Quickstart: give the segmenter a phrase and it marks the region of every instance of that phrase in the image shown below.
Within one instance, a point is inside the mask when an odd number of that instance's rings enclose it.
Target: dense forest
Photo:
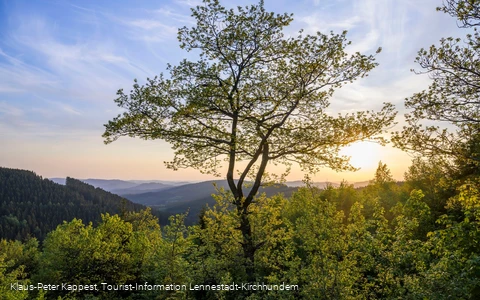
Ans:
[[[241,248],[238,216],[232,206],[230,194],[226,192],[216,195],[216,205],[205,210],[197,225],[184,226],[185,215],[172,216],[169,225],[160,228],[157,218],[147,210],[119,215],[104,214],[100,223],[94,226],[77,219],[59,226],[48,234],[41,249],[35,238],[23,242],[2,240],[0,246],[3,265],[1,280],[2,293],[11,295],[9,299],[30,299],[38,296],[89,299],[96,297],[111,299],[121,298],[142,299],[194,298],[199,299],[237,299],[247,297],[251,299],[399,299],[477,299],[480,295],[479,199],[478,184],[480,168],[466,176],[461,167],[455,172],[449,171],[437,161],[424,161],[416,160],[405,175],[405,182],[399,184],[393,180],[386,165],[380,163],[376,173],[368,187],[357,189],[345,182],[338,188],[319,189],[312,187],[301,188],[289,198],[279,195],[271,197],[259,196],[251,216],[254,227],[254,240],[259,246],[255,262],[255,281],[268,285],[281,284],[298,285],[299,289],[293,291],[203,290],[190,290],[189,284],[204,285],[229,285],[233,282],[245,282],[246,276]],[[24,284],[56,284],[97,285],[98,290],[88,291],[61,290],[39,291],[11,290],[10,283]],[[102,283],[129,286],[146,282],[151,285],[187,285],[186,290],[126,290],[118,291],[103,289]]]
[[[28,237],[35,237],[42,241],[47,234],[65,221],[70,221],[77,217],[87,223],[92,222],[97,225],[101,220],[101,213],[119,214],[125,211],[138,211],[146,208],[142,205],[134,203],[116,195],[94,187],[72,178],[66,178],[66,185],[59,185],[47,179],[43,179],[31,171],[4,168],[0,168],[0,238],[24,240]]]
[[[228,160],[227,187],[213,196],[215,203],[202,210],[195,225],[186,226],[187,212],[170,216],[168,225],[162,226],[149,207],[138,212],[117,208],[117,212],[99,214],[108,195],[72,179],[63,187],[39,179],[31,172],[3,170],[1,181],[10,184],[1,189],[5,206],[18,213],[2,216],[2,231],[20,228],[15,235],[0,241],[0,296],[6,299],[411,299],[480,299],[480,89],[479,84],[480,2],[467,0],[445,0],[439,10],[456,18],[459,26],[471,29],[465,38],[443,38],[438,45],[420,50],[416,59],[423,73],[430,74],[431,86],[407,99],[406,125],[391,137],[394,146],[413,154],[414,158],[400,183],[394,180],[387,165],[380,163],[368,186],[358,189],[344,181],[339,187],[314,188],[306,177],[305,186],[290,195],[279,194],[268,196],[259,192],[262,185],[285,178],[267,173],[268,162],[290,165],[293,160],[312,173],[320,165],[339,170],[351,170],[347,159],[337,156],[340,147],[358,140],[375,139],[382,144],[388,141],[379,136],[391,125],[396,114],[387,103],[379,113],[368,112],[332,117],[324,112],[335,88],[362,77],[376,65],[373,55],[347,54],[345,34],[316,35],[285,39],[281,29],[292,21],[291,14],[277,15],[265,11],[262,3],[230,11],[214,0],[203,0],[204,5],[191,9],[198,27],[179,29],[179,40],[183,49],[201,51],[200,60],[169,67],[172,80],[159,76],[141,87],[136,81],[130,95],[120,90],[116,102],[125,112],[105,125],[104,142],[110,143],[122,136],[136,136],[146,139],[162,139],[172,144],[176,157],[166,165],[172,168],[192,167],[217,175],[219,155]],[[35,226],[36,218],[46,219],[48,209],[65,222],[51,230]],[[82,205],[96,207],[98,213],[68,220],[68,208],[81,210]],[[36,237],[21,240],[24,226],[26,234],[46,236],[41,245]],[[233,177],[239,161],[247,161],[238,178]],[[243,184],[253,177],[248,191]],[[101,218],[97,223],[88,222],[97,216]]]

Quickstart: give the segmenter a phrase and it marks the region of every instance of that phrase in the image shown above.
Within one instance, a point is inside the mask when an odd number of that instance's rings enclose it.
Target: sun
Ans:
[[[376,168],[380,159],[380,152],[382,146],[376,143],[372,142],[361,141],[361,142],[352,143],[352,144],[342,149],[340,152],[343,155],[350,156],[350,164],[356,168],[367,169]]]

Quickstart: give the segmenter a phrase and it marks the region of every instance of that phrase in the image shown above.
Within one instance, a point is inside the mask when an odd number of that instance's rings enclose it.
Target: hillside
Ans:
[[[136,194],[148,192],[157,191],[171,187],[183,185],[189,183],[187,182],[161,181],[157,180],[130,180],[108,179],[78,179],[81,181],[88,184],[93,186],[118,195],[131,194]],[[64,185],[67,178],[48,178],[53,182]]]
[[[0,168],[0,238],[13,239],[24,239],[28,236],[34,236],[41,240],[46,234],[64,221],[70,221],[75,218],[81,219],[86,223],[90,222],[99,223],[101,213],[119,214],[124,210],[129,211],[138,211],[145,208],[145,206],[133,203],[117,195],[105,191],[72,178],[67,178],[64,186],[41,177],[30,171],[16,169]]]
[[[131,187],[127,188],[118,189],[114,189],[110,190],[111,192],[116,194],[118,195],[139,194],[149,192],[164,190],[165,189],[170,188],[173,186],[168,184],[153,182],[149,182],[145,183],[141,183]]]
[[[117,189],[126,189],[134,187],[138,185],[137,183],[132,182],[123,180],[113,179],[82,179],[81,181],[97,188],[100,188],[106,191],[110,191],[110,192]]]
[[[132,195],[121,195],[134,202],[149,206],[160,211],[161,216],[160,221],[162,225],[166,224],[166,220],[170,215],[184,213],[188,210],[188,215],[186,219],[186,224],[190,225],[195,223],[198,219],[199,212],[208,204],[211,208],[215,203],[212,194],[216,193],[215,186],[228,190],[227,182],[223,180],[216,180],[190,184],[170,188],[159,191]],[[288,198],[297,188],[279,184],[274,186],[264,187],[260,189],[259,193],[265,193],[268,197],[282,192]]]
[[[322,189],[324,189],[328,187],[339,187],[341,183],[337,182],[328,182],[324,181],[326,182],[311,182],[310,186],[316,187]],[[304,181],[300,180],[295,180],[297,181],[287,181],[285,184],[290,187],[304,187],[305,185]],[[352,185],[356,188],[361,188],[366,186],[371,182],[369,181],[363,181],[359,182],[347,183],[348,185]]]

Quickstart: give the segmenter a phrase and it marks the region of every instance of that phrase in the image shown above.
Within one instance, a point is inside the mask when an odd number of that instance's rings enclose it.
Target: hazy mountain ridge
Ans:
[[[81,181],[91,185],[98,188],[114,193],[118,195],[143,193],[151,191],[158,191],[166,188],[178,186],[191,183],[192,182],[180,181],[150,180],[132,180],[110,179],[78,179]],[[65,178],[50,178],[50,180],[56,183],[64,185],[65,183]]]
[[[119,195],[133,202],[147,206],[159,211],[160,221],[162,225],[167,224],[167,220],[170,215],[189,212],[186,221],[189,225],[195,223],[202,208],[206,205],[213,206],[215,202],[212,196],[216,191],[215,186],[219,189],[229,190],[226,180],[214,180],[198,182],[183,182],[155,180],[131,180],[109,179],[84,179],[82,181],[115,194]],[[268,196],[272,196],[278,193],[284,193],[288,198],[298,187],[305,186],[304,181],[298,180],[296,181],[291,181],[273,186],[260,188],[259,193],[265,192]],[[335,182],[312,182],[311,185],[325,190],[328,186],[339,187],[341,183]],[[369,181],[351,183],[356,189],[368,185]],[[62,178],[51,178],[57,182],[62,183]]]
[[[225,180],[214,180],[193,182],[191,181],[177,181],[155,180],[132,180],[110,179],[78,179],[93,186],[101,188],[107,191],[121,195],[132,194],[139,194],[143,192],[153,192],[165,189],[177,187],[192,184],[196,184],[204,182],[219,182],[217,183],[225,182]],[[311,185],[323,189],[329,186],[336,187],[340,186],[341,182],[336,182],[324,181],[320,182],[312,182]],[[298,187],[305,186],[304,181],[300,180],[286,181],[284,184],[289,187]],[[347,184],[352,185],[356,188],[367,186],[370,181],[351,182],[346,182]],[[60,184],[65,184],[65,178],[50,178],[50,180]],[[226,184],[222,187],[229,188]]]
[[[122,195],[137,194],[154,191],[158,191],[170,188],[174,187],[173,186],[162,183],[150,182],[146,183],[142,183],[135,186],[129,187],[131,188],[116,189],[112,189],[111,192],[116,194],[118,195]]]
[[[159,191],[132,195],[122,195],[133,202],[142,204],[159,210],[162,217],[160,221],[162,225],[166,224],[165,220],[171,215],[188,212],[186,220],[187,225],[193,224],[198,220],[198,216],[202,208],[208,205],[211,207],[216,204],[212,194],[218,193],[216,188],[228,190],[227,180],[214,180],[188,184]],[[269,197],[282,192],[288,198],[292,193],[298,189],[295,187],[291,187],[281,184],[271,186],[261,187],[259,193],[264,193]]]
[[[312,186],[323,189],[327,188],[328,186],[337,187],[338,187],[342,184],[339,182],[332,182],[327,181],[323,182],[312,182],[311,185]],[[305,186],[305,182],[301,180],[298,180],[294,181],[287,181],[285,184],[290,187],[301,187]],[[367,186],[370,182],[371,181],[361,181],[359,182],[352,182],[354,183],[345,182],[346,184],[355,186],[354,187],[354,188],[358,188]]]

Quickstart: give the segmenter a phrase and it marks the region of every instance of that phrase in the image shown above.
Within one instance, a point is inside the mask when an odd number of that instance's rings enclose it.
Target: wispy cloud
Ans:
[[[175,0],[174,2],[179,4],[181,5],[185,5],[191,7],[199,6],[203,4],[204,3],[200,0]]]
[[[174,21],[180,22],[182,24],[196,24],[190,15],[191,14],[182,14],[174,11],[174,10],[167,8],[160,8],[151,12],[158,17],[168,18]]]
[[[167,25],[159,21],[150,19],[136,19],[138,20],[126,21],[123,23],[129,27],[130,27],[131,37],[133,39],[143,40],[147,42],[161,42],[175,37],[177,33],[177,27]]]
[[[313,14],[300,17],[298,20],[306,24],[305,32],[312,34],[316,32],[327,33],[333,30],[334,31],[349,30],[353,28],[359,24],[362,20],[359,16],[355,16],[349,19],[343,20],[334,19],[333,17],[328,18],[323,14],[318,12]]]
[[[45,101],[52,105],[55,110],[55,108],[60,109],[60,110],[69,114],[80,116],[84,115],[78,110],[67,104],[61,102],[49,100],[47,100]]]
[[[18,117],[23,116],[24,112],[20,109],[7,103],[6,101],[1,101],[0,104],[0,114],[4,114],[8,116]]]
[[[26,63],[19,59],[7,54],[0,48],[0,58],[4,58],[0,62],[0,73],[2,80],[0,83],[0,91],[7,92],[18,91],[28,91],[35,88],[46,89],[57,87],[58,82],[52,73],[36,66]]]
[[[18,59],[8,56],[10,64],[0,65],[0,71],[12,79],[15,86],[21,86],[32,81],[29,88],[32,92],[31,85],[43,86],[48,85],[71,96],[84,98],[85,91],[100,90],[108,89],[112,93],[128,80],[139,75],[146,75],[148,71],[130,62],[128,58],[118,53],[118,48],[113,41],[106,40],[102,41],[94,40],[81,40],[72,42],[62,41],[53,35],[54,29],[48,27],[44,19],[32,18],[23,22],[18,31],[11,35],[11,39],[21,49],[32,57],[44,62],[34,66]]]
[[[156,29],[156,30],[161,29],[167,29],[171,30],[175,28],[168,26],[158,21],[154,20],[148,20],[142,19],[144,20],[137,20],[126,22],[129,25],[140,28],[145,30],[149,30]]]
[[[24,90],[20,89],[14,87],[8,86],[4,86],[0,85],[0,93],[18,93],[23,91]]]

